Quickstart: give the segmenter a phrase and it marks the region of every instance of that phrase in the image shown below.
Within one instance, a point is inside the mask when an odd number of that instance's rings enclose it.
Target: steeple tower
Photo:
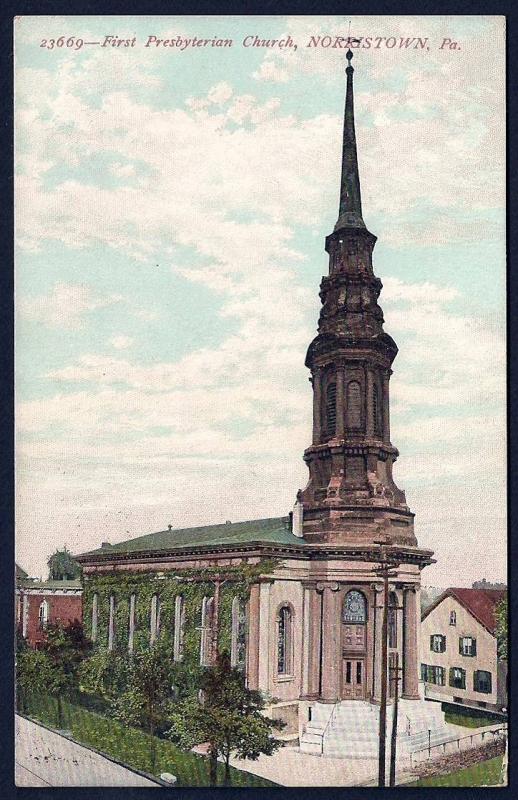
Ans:
[[[340,191],[339,217],[335,226],[335,231],[345,228],[366,228],[362,216],[360,183],[358,167],[354,117],[353,78],[354,69],[351,64],[353,53],[349,48],[346,55],[348,63],[346,70],[347,80],[343,135],[342,164]]]
[[[344,120],[339,215],[333,231],[326,239],[325,248],[329,256],[329,274],[322,279],[320,290],[322,305],[318,326],[318,334],[308,349],[306,365],[311,371],[313,390],[313,442],[304,455],[310,474],[308,484],[298,497],[303,506],[303,537],[309,541],[348,544],[381,541],[395,544],[416,545],[413,529],[413,515],[407,507],[404,493],[394,484],[391,468],[399,453],[390,441],[389,404],[389,381],[398,346],[383,329],[383,313],[377,301],[383,284],[373,273],[372,258],[376,237],[368,231],[363,221],[354,119],[352,51],[347,53],[347,78]]]

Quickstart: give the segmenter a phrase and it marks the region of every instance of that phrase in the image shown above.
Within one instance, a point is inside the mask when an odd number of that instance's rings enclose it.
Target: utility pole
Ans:
[[[394,688],[393,725],[392,723],[391,742],[390,767],[389,786],[395,786],[396,766],[397,736],[398,703],[399,689],[399,675],[402,669],[399,665],[399,652],[396,650],[395,657],[395,662],[391,669]]]
[[[401,563],[387,557],[386,546],[384,542],[374,542],[380,545],[379,552],[379,566],[373,571],[383,579],[384,585],[383,597],[384,596],[382,627],[381,676],[381,695],[379,725],[379,750],[378,773],[378,786],[386,787],[386,745],[387,699],[388,655],[388,611],[389,589],[389,577],[397,577],[397,572],[392,571]]]

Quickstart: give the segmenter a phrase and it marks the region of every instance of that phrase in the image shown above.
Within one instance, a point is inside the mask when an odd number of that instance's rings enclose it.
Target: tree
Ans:
[[[126,725],[139,725],[149,732],[150,744],[151,773],[155,772],[156,760],[156,732],[158,724],[163,718],[173,699],[173,689],[174,671],[169,648],[158,642],[149,650],[129,656],[129,665],[126,688],[120,695],[112,701],[113,716]]]
[[[496,631],[498,646],[498,654],[501,659],[507,660],[508,634],[508,607],[507,594],[499,603],[496,609]]]
[[[286,725],[282,721],[270,719],[263,714],[265,703],[260,692],[248,689],[244,684],[243,675],[240,670],[231,667],[228,654],[224,653],[219,656],[215,666],[206,671],[202,684],[201,701],[192,698],[180,703],[172,711],[170,718],[172,723],[168,735],[182,747],[190,748],[196,744],[209,742],[210,768],[210,785],[217,785],[217,758],[222,755],[225,765],[225,784],[230,785],[230,758],[232,754],[243,759],[255,760],[262,754],[270,755],[277,750],[281,743],[272,736],[274,729],[280,730]]]
[[[28,648],[21,651],[17,656],[16,670],[17,702],[18,709],[23,713],[26,709],[27,699],[33,694],[51,694],[57,698],[58,708],[58,726],[62,727],[63,719],[61,698],[71,687],[71,676],[67,674],[62,666],[52,660],[49,655],[42,650],[35,650]]]
[[[49,568],[49,580],[72,580],[80,577],[81,573],[81,568],[77,561],[72,556],[65,545],[63,550],[57,550],[47,559],[47,565]]]
[[[49,659],[50,668],[54,675],[54,680],[46,690],[57,697],[59,726],[62,726],[62,698],[77,688],[80,664],[86,657],[92,647],[92,643],[84,634],[83,625],[76,619],[65,626],[58,624],[50,624],[45,631],[45,638],[41,647],[41,652]]]

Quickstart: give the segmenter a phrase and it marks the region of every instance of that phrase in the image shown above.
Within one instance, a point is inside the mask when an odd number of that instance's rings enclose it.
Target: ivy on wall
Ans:
[[[215,579],[220,579],[219,626],[219,651],[231,651],[231,612],[233,599],[237,596],[244,605],[248,601],[251,585],[257,582],[260,576],[271,574],[279,562],[272,560],[262,560],[256,564],[245,564],[229,567],[209,567],[200,570],[188,569],[171,572],[124,573],[84,574],[83,611],[85,635],[92,637],[92,611],[93,597],[97,593],[97,632],[96,647],[105,650],[108,646],[110,596],[115,597],[114,634],[114,650],[124,652],[128,650],[130,597],[135,594],[135,621],[133,641],[133,651],[140,651],[150,648],[151,611],[152,598],[156,593],[160,602],[160,616],[159,639],[173,650],[175,606],[176,597],[182,595],[185,615],[183,643],[183,661],[186,667],[191,665],[193,669],[199,664],[202,602],[204,597],[214,597]]]

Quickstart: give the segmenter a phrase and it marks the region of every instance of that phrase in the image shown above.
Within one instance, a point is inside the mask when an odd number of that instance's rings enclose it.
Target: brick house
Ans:
[[[421,630],[421,677],[427,698],[458,704],[500,710],[507,705],[507,662],[499,659],[497,649],[496,624],[496,608],[507,592],[500,590],[448,588],[422,613]]]
[[[80,580],[67,580],[43,581],[29,577],[16,564],[16,594],[15,611],[17,628],[31,647],[38,647],[44,639],[44,633],[48,624],[60,623],[64,625],[75,620],[82,621],[82,598],[83,590]]]

